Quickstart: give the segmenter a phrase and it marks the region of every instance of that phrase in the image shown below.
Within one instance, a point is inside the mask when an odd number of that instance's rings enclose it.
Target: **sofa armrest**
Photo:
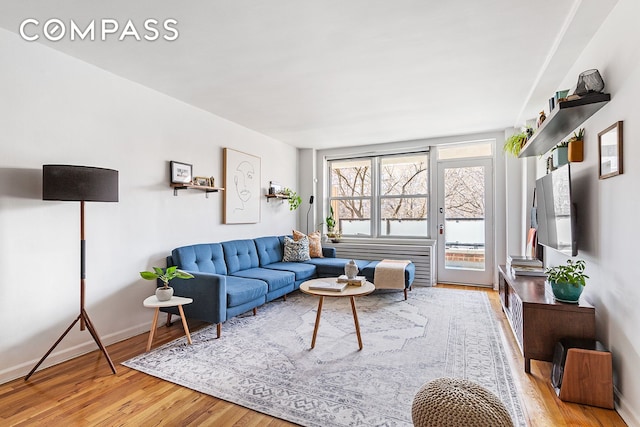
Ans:
[[[322,247],[322,252],[324,257],[329,258],[335,258],[336,256],[336,249],[332,247]]]
[[[227,295],[226,294],[226,276],[215,274],[189,271],[195,277],[192,279],[183,279],[175,278],[170,282],[170,286],[174,288],[174,295],[191,298],[194,302],[183,306],[186,318],[196,319],[212,323],[221,323],[226,321]],[[161,310],[174,314],[178,314],[177,307],[171,307]],[[162,285],[161,281],[158,285]]]

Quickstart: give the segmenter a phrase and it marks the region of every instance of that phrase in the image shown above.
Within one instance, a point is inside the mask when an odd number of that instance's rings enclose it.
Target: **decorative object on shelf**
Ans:
[[[537,127],[539,128],[543,123],[546,119],[546,116],[544,110],[543,110],[539,113],[539,117],[537,123]]]
[[[584,157],[583,155],[584,137],[585,128],[580,128],[578,132],[574,132],[572,137],[568,140],[568,162],[582,162]]]
[[[192,182],[192,166],[193,165],[174,161],[170,161],[170,169],[171,183],[179,183],[188,184]]]
[[[562,141],[556,146],[551,150],[553,160],[553,164],[554,168],[557,168],[568,163],[568,141]]]
[[[623,121],[618,121],[598,134],[599,160],[599,179],[603,179],[618,175],[623,173]]]
[[[506,140],[503,147],[504,152],[512,154],[514,157],[518,157],[519,153],[526,142],[528,138],[527,130],[521,132],[513,134],[508,138]]]
[[[556,91],[554,98],[555,102],[556,106],[557,105],[561,102],[567,101],[566,100],[567,95],[568,97],[569,89],[566,90]]]
[[[352,259],[346,264],[345,265],[344,270],[348,280],[349,279],[352,280],[356,278],[357,274],[359,271],[359,269],[355,262],[356,261]]]
[[[583,72],[579,75],[576,88],[574,92],[574,95],[584,96],[590,93],[602,93],[605,86],[605,84],[598,70],[596,69],[591,69]]]
[[[223,222],[229,224],[258,223],[260,220],[260,193],[261,161],[260,157],[255,156],[241,152],[228,148],[224,148],[224,186],[226,190],[224,199]]]
[[[560,265],[552,268],[548,268],[545,272],[547,275],[547,280],[551,286],[555,299],[562,302],[573,303],[577,303],[586,283],[586,279],[590,277],[583,273],[587,265],[584,260],[574,260],[568,259],[566,265]]]
[[[211,187],[212,185],[209,177],[194,177],[193,180],[193,185],[200,186],[206,186]]]
[[[300,206],[302,202],[302,198],[293,190],[289,188],[284,188],[283,193],[286,197],[284,198],[288,199],[289,205],[289,210],[291,211],[295,210]]]
[[[118,202],[119,198],[118,191],[118,171],[114,170],[94,167],[69,165],[43,165],[42,172],[42,199],[56,201],[80,201],[80,312],[78,316],[47,352],[27,375],[25,381],[30,377],[71,330],[79,320],[81,332],[87,328],[96,343],[104,355],[113,373],[116,374],[116,369],[103,344],[85,309],[85,268],[86,264],[85,215],[85,202]]]
[[[269,195],[276,195],[281,193],[282,191],[282,186],[278,183],[274,181],[270,181],[270,186],[268,192]]]
[[[184,271],[180,270],[175,266],[171,266],[164,270],[159,267],[152,267],[154,271],[146,271],[140,272],[140,276],[144,279],[149,280],[155,280],[159,279],[163,282],[163,286],[156,289],[156,296],[159,301],[169,301],[173,295],[173,288],[168,286],[170,281],[175,278],[186,279],[192,279],[194,276]]]

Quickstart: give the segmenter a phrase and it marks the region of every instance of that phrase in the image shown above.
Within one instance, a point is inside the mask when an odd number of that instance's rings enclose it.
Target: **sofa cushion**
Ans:
[[[295,279],[295,275],[293,272],[276,270],[263,268],[253,268],[251,269],[241,270],[232,274],[234,276],[261,280],[267,283],[269,292],[294,284]]]
[[[259,266],[259,261],[254,240],[236,240],[223,242],[221,243],[223,250],[228,273],[226,274],[231,274],[237,271],[251,268],[255,268]]]
[[[268,291],[267,283],[261,280],[232,276],[226,276],[227,307],[239,306],[246,303],[262,297],[265,298]]]
[[[316,266],[316,272],[319,277],[335,277],[344,274],[344,265],[351,260],[343,258],[313,258],[305,262]],[[354,260],[360,271],[368,265],[369,265],[370,261],[360,260]]]
[[[263,267],[269,264],[282,261],[283,255],[283,244],[277,236],[268,236],[254,239],[259,259],[259,265]]]
[[[315,278],[316,274],[316,266],[312,264],[305,263],[291,262],[279,262],[275,263],[272,263],[263,267],[263,268],[276,270],[283,271],[289,271],[295,273],[295,281],[305,280]]]
[[[223,253],[222,245],[219,243],[212,243],[210,244],[199,244],[181,247],[177,248],[172,251],[172,260],[175,265],[182,270],[227,275],[227,269]]]
[[[315,231],[307,235],[297,230],[293,230],[293,236],[294,240],[298,241],[305,237],[309,238],[309,257],[314,258],[323,257],[321,239],[321,234],[319,231]]]
[[[310,259],[309,252],[309,241],[306,236],[297,241],[285,236],[284,243],[284,249],[283,262],[299,262],[306,261]]]

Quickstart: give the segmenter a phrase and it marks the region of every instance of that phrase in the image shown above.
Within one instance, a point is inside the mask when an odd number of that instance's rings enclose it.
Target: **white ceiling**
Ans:
[[[117,34],[104,41],[48,41],[41,37],[39,42],[256,131],[297,147],[318,149],[472,133],[519,126],[542,110],[583,48],[618,0],[437,0],[144,0],[1,0],[0,5],[0,26],[16,33],[24,18],[36,18],[42,23],[51,18],[77,22],[82,28],[92,19],[116,18],[122,27],[130,18],[142,33],[144,19],[176,19],[179,37],[176,41],[117,41]]]

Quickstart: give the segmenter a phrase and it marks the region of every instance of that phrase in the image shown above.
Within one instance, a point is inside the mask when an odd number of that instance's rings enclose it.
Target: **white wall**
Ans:
[[[640,301],[640,290],[638,270],[638,257],[640,197],[638,190],[640,179],[640,146],[637,141],[640,130],[640,110],[636,107],[640,96],[640,32],[637,28],[637,18],[640,14],[640,3],[635,0],[620,0],[598,32],[566,76],[559,89],[574,87],[579,73],[590,68],[598,68],[606,83],[605,92],[611,93],[612,100],[585,123],[585,162],[572,164],[572,189],[577,206],[579,238],[579,258],[587,260],[589,280],[584,293],[596,308],[598,338],[612,351],[617,379],[616,388],[620,398],[619,411],[629,425],[640,425]],[[598,133],[619,120],[624,121],[624,171],[622,175],[604,180],[598,180]],[[565,262],[566,258],[551,250],[546,250],[547,262],[553,265]],[[538,163],[538,175],[544,174],[544,161]]]
[[[0,383],[27,373],[79,313],[79,203],[41,201],[41,166],[48,163],[75,164],[112,168],[120,171],[120,203],[86,203],[87,275],[86,309],[106,345],[149,329],[152,312],[142,307],[142,300],[154,291],[154,283],[139,278],[138,271],[165,265],[164,258],[174,246],[287,233],[296,225],[296,215],[283,203],[270,203],[260,194],[261,222],[255,225],[221,225],[223,193],[213,193],[207,199],[201,191],[184,190],[175,198],[169,186],[168,161],[173,160],[194,164],[194,175],[214,176],[218,185],[222,185],[222,147],[229,147],[261,157],[263,195],[272,179],[295,187],[297,180],[297,149],[35,43],[24,42],[14,34],[0,29],[0,210],[0,310],[5,324],[0,330]],[[96,348],[89,333],[75,328],[47,361],[59,361]],[[106,361],[99,369],[110,372]]]

